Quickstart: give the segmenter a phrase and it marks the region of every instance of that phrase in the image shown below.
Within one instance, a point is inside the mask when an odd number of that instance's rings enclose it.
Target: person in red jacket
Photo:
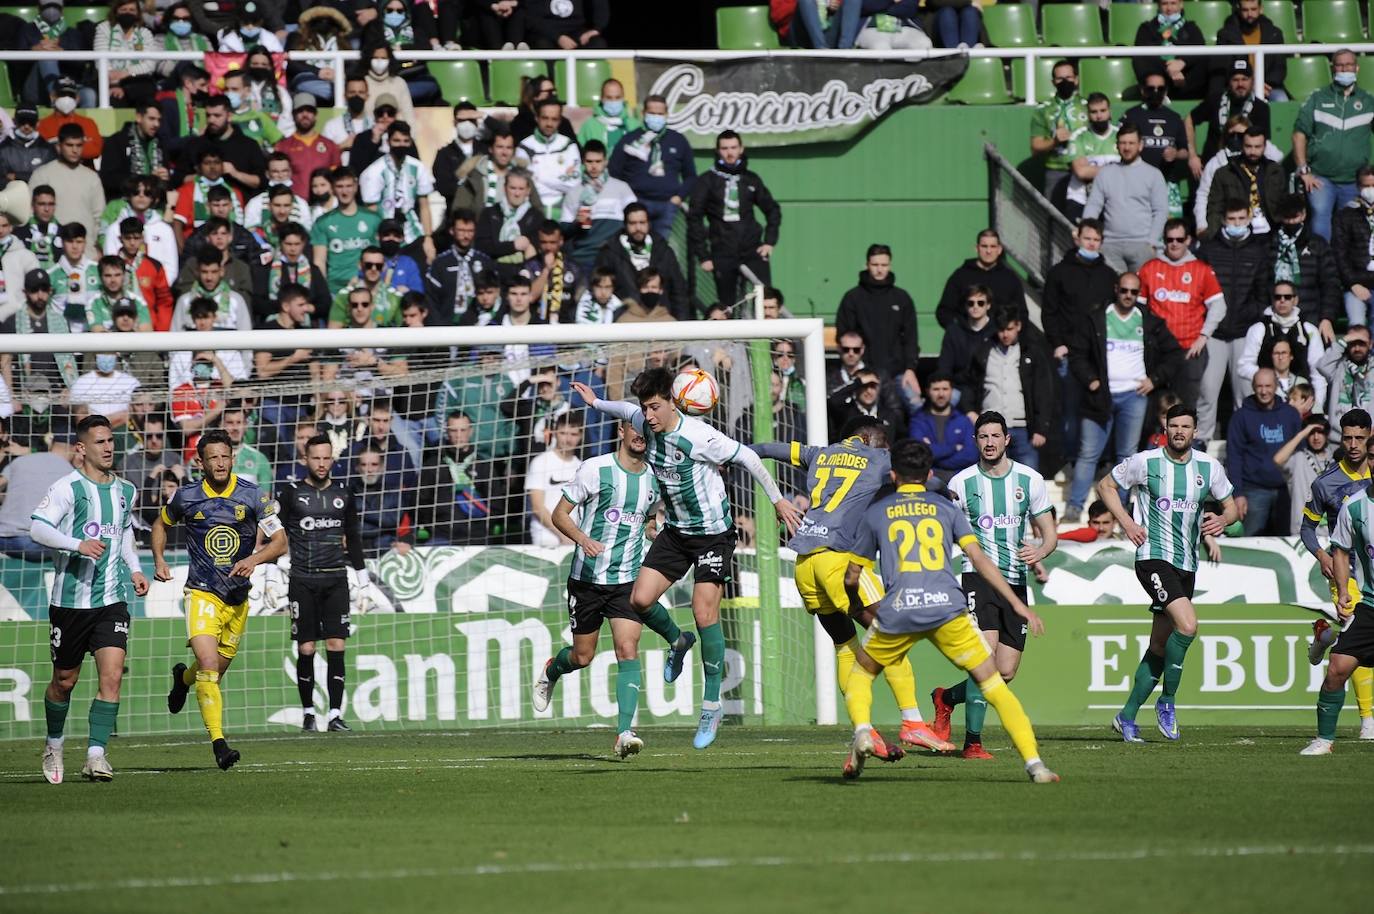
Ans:
[[[175,301],[163,265],[157,260],[147,255],[144,245],[143,224],[137,217],[128,217],[120,222],[120,246],[119,255],[126,265],[126,275],[131,274],[148,307],[154,331],[167,331],[170,327]]]
[[[1174,388],[1185,404],[1195,407],[1206,362],[1206,343],[1226,314],[1226,304],[1219,281],[1209,265],[1195,257],[1190,251],[1191,237],[1183,219],[1171,218],[1164,223],[1164,254],[1148,261],[1140,268],[1141,298],[1155,314],[1163,320],[1185,353],[1183,369],[1175,376]]]

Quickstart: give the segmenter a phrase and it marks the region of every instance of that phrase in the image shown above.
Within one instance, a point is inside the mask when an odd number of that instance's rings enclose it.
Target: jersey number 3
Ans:
[[[825,488],[832,477],[840,484],[822,507],[822,511],[829,512],[834,511],[856,482],[861,474],[860,469],[821,467],[817,469],[817,482],[810,495],[810,502],[812,506],[820,505]]]
[[[917,523],[905,520],[893,522],[889,527],[889,542],[898,542],[901,572],[941,571],[945,566],[944,529],[940,522],[933,519],[924,519]],[[912,560],[912,551],[916,551],[916,561]]]

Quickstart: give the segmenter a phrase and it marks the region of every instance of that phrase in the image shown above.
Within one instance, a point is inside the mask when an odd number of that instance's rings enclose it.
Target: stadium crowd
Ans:
[[[635,107],[617,80],[606,80],[592,113],[575,132],[548,77],[528,79],[513,119],[496,118],[466,101],[453,106],[453,138],[424,165],[411,123],[416,106],[445,103],[423,63],[399,64],[393,49],[452,46],[460,31],[496,47],[603,47],[606,4],[573,0],[469,5],[388,0],[323,5],[175,2],[154,11],[129,0],[92,28],[67,25],[60,0],[42,0],[37,22],[0,23],[0,41],[18,49],[165,48],[243,53],[216,93],[197,62],[130,62],[111,73],[113,101],[133,118],[106,137],[76,109],[94,100],[87,64],[44,60],[15,79],[22,101],[1,119],[0,166],[10,184],[0,192],[0,333],[73,335],[71,353],[0,356],[0,460],[9,496],[0,507],[0,550],[26,559],[43,551],[26,540],[29,493],[42,493],[64,459],[75,421],[97,411],[115,422],[122,470],[139,489],[144,526],[191,467],[196,438],[208,428],[225,428],[236,448],[235,470],[269,487],[304,477],[303,443],[324,430],[362,499],[369,552],[416,543],[561,542],[549,516],[563,482],[612,438],[607,422],[571,405],[574,381],[616,398],[640,364],[707,367],[725,381],[717,423],[736,438],[753,439],[754,392],[735,378],[750,356],[740,342],[655,349],[634,363],[611,356],[564,365],[550,346],[469,351],[452,372],[433,371],[448,351],[262,349],[123,354],[117,340],[74,335],[156,331],[631,323],[742,318],[746,289],[762,284],[766,318],[788,314],[769,270],[784,214],[733,131],[719,134],[713,167],[698,175],[687,139],[667,125],[667,100],[651,95]],[[1333,54],[1334,82],[1306,99],[1294,130],[1291,177],[1270,139],[1266,96],[1280,98],[1283,70],[1271,64],[1259,96],[1246,58],[1193,70],[1187,62],[1138,58],[1141,102],[1116,119],[1106,96],[1081,94],[1073,61],[1054,64],[1055,97],[1036,109],[1029,150],[1045,166],[1045,195],[1076,223],[1076,244],[1052,270],[1036,310],[994,231],[982,231],[931,307],[944,333],[938,353],[919,348],[915,301],[897,282],[891,246],[870,244],[855,284],[838,303],[825,398],[832,437],[861,416],[930,443],[941,480],[976,461],[972,419],[996,409],[1011,425],[1012,457],[1066,483],[1065,523],[1102,518],[1087,498],[1104,465],[1158,438],[1161,411],[1179,400],[1199,407],[1199,447],[1224,447],[1248,534],[1294,534],[1304,483],[1336,457],[1330,430],[1346,410],[1371,402],[1369,302],[1374,283],[1374,171],[1369,161],[1369,121],[1317,115],[1331,105],[1374,111],[1374,97],[1355,85],[1356,55]],[[867,30],[915,21],[901,3],[834,1],[827,6],[773,3],[774,20],[813,40],[860,41]],[[806,394],[795,340],[773,341],[770,407],[778,439],[804,438]],[[355,46],[363,51],[335,117],[331,70],[272,57],[274,51]],[[1164,24],[1178,0],[1162,0],[1158,27],[1142,25],[1140,43],[1186,42]],[[967,3],[938,6],[943,41],[967,27]],[[1233,29],[1267,35],[1256,0],[1241,0]],[[690,264],[711,275],[712,290],[688,282]],[[802,479],[784,469],[780,481],[803,501]]]

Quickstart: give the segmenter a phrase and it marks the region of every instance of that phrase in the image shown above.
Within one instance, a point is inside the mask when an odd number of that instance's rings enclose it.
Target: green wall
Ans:
[[[843,294],[856,283],[866,247],[875,241],[892,245],[898,283],[911,293],[917,306],[922,352],[934,355],[942,337],[933,313],[947,276],[973,252],[975,234],[989,223],[984,143],[991,142],[1030,176],[1028,136],[1032,109],[1025,106],[976,107],[938,104],[898,109],[853,142],[756,149],[750,153],[751,167],[762,176],[785,210],[780,243],[774,257],[774,283],[786,293],[788,309],[799,316],[832,317]],[[1287,153],[1297,103],[1272,105],[1275,143]],[[698,169],[710,168],[710,154],[698,154]],[[1181,103],[1176,109],[1185,116],[1193,103]]]

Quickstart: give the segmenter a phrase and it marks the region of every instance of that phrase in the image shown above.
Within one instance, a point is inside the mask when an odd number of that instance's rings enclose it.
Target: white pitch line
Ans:
[[[831,865],[1003,863],[1112,862],[1188,858],[1257,858],[1298,856],[1337,857],[1374,857],[1374,845],[1296,846],[1264,845],[1181,849],[1156,848],[1090,852],[999,851],[995,850],[942,853],[915,853],[908,852],[831,856],[773,856],[734,858],[720,857],[632,861],[590,861],[497,863],[458,867],[408,868],[330,872],[266,872],[194,877],[155,877],[67,883],[28,883],[0,887],[0,897],[26,895],[65,895],[89,892],[132,891],[347,881],[389,881],[602,872],[626,872],[676,870],[710,870],[747,867],[758,868],[813,867]]]

